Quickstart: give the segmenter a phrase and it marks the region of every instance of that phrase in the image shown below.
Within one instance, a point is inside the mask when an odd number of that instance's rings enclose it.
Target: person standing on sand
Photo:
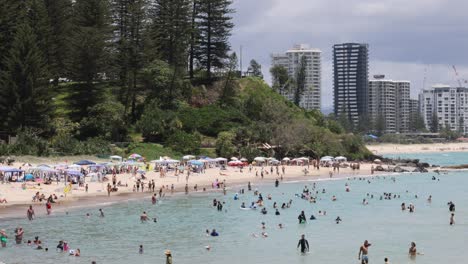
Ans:
[[[361,264],[367,264],[369,263],[368,252],[368,247],[372,245],[366,240],[365,240],[363,245],[360,248],[358,255],[358,260],[361,260]]]
[[[307,240],[305,239],[305,235],[303,234],[302,233],[301,238],[298,243],[297,248],[301,247],[301,253],[305,254],[305,253],[309,251],[309,244]]]
[[[174,263],[172,261],[172,255],[170,250],[166,250],[165,252],[166,258],[166,264],[170,264]]]
[[[32,207],[32,205],[30,205],[29,209],[27,211],[27,217],[29,221],[32,221],[34,219],[35,215],[35,213]]]
[[[455,224],[454,217],[454,213],[451,213],[450,221],[450,225],[454,225]]]
[[[188,184],[186,184],[185,189],[185,194],[187,195],[189,191]]]
[[[110,195],[112,188],[109,182],[107,186],[108,197],[110,197]]]

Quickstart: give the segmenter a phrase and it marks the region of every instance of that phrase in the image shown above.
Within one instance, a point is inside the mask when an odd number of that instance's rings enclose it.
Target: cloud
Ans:
[[[240,44],[243,48],[244,68],[249,60],[254,58],[262,64],[264,74],[269,82],[270,53],[283,52],[296,43],[309,43],[312,47],[322,49],[322,106],[332,106],[332,71],[331,64],[333,44],[345,42],[357,42],[368,43],[370,47],[370,74],[383,73],[389,78],[410,80],[412,84],[412,95],[415,96],[421,88],[426,71],[426,86],[435,83],[456,84],[451,65],[457,65],[460,75],[468,79],[468,54],[465,50],[468,45],[468,17],[465,12],[468,8],[468,1],[464,0],[234,0],[233,6],[236,10],[234,21],[236,25],[231,41],[233,50],[239,51]]]

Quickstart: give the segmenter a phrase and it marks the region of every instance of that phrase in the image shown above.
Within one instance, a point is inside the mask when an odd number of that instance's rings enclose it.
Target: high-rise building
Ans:
[[[342,44],[337,44],[333,46],[334,89],[334,112],[336,116],[344,114],[347,115],[348,119],[355,125],[359,122],[359,118],[367,118],[368,112],[367,108],[368,98],[368,44],[350,43],[346,43]]]
[[[409,132],[410,104],[410,82],[406,81],[396,81],[384,79],[385,75],[376,75],[374,80],[369,80],[368,111],[370,119],[374,122],[374,127],[383,126],[378,129],[382,129],[384,133],[404,133]]]
[[[301,64],[302,57],[305,57],[306,61],[305,78],[305,89],[301,97],[300,106],[306,109],[316,109],[320,110],[321,106],[321,51],[317,49],[311,49],[308,45],[300,44],[301,45],[296,45],[291,49],[286,51],[286,53],[276,54],[271,54],[272,62],[272,66],[276,66],[278,65],[283,67],[287,70],[290,77],[294,78]],[[293,101],[294,95],[295,83],[291,82],[288,91],[283,92],[283,95],[289,100]]]
[[[426,89],[421,92],[419,96],[419,102],[422,115],[427,129],[434,131],[432,128],[437,127],[438,129],[445,128],[449,128],[453,131],[458,131],[464,134],[468,133],[468,88],[464,88],[460,87],[456,88],[445,85],[435,85],[430,89]],[[437,124],[433,124],[433,121],[437,121]]]

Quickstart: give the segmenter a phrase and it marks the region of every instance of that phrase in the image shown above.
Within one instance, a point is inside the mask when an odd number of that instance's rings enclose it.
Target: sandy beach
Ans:
[[[454,142],[452,143],[444,143],[422,144],[387,144],[367,145],[366,147],[376,155],[395,154],[427,153],[448,152],[464,152],[468,151],[468,142]]]
[[[13,217],[22,217],[25,213],[27,206],[32,204],[36,209],[37,216],[46,214],[45,203],[32,202],[32,198],[36,192],[44,193],[46,197],[52,194],[56,194],[59,198],[53,206],[53,211],[64,211],[79,207],[90,207],[100,204],[110,204],[131,199],[149,199],[152,193],[146,189],[142,192],[133,192],[133,186],[137,179],[130,174],[117,174],[117,181],[121,181],[123,185],[128,185],[128,187],[119,187],[118,192],[112,192],[109,198],[107,194],[106,187],[108,182],[86,182],[89,187],[87,193],[84,188],[74,187],[72,191],[64,196],[65,182],[53,183],[49,185],[27,182],[27,188],[23,190],[21,183],[10,183],[0,184],[0,198],[7,198],[8,204],[0,204],[0,218]],[[264,179],[260,177],[260,167],[254,167],[250,173],[248,168],[244,168],[242,174],[239,168],[229,167],[221,172],[219,168],[208,168],[205,173],[191,174],[187,181],[185,174],[177,176],[172,172],[161,178],[159,172],[150,171],[146,173],[147,179],[143,180],[146,184],[150,180],[154,180],[156,184],[155,192],[157,193],[162,186],[166,186],[163,192],[166,196],[171,195],[170,186],[174,183],[175,190],[174,195],[185,191],[185,184],[188,184],[190,193],[195,193],[194,186],[198,185],[198,193],[203,192],[203,187],[208,191],[223,191],[213,189],[212,184],[217,180],[221,182],[225,181],[228,189],[233,189],[240,185],[245,185],[245,190],[249,181],[253,185],[273,182],[278,178],[275,171],[273,174],[265,174]],[[308,166],[285,166],[285,174],[282,181],[325,179],[330,179],[330,172],[333,168],[321,167],[319,171],[310,167],[308,175],[304,175],[304,169]],[[371,175],[371,163],[365,163],[360,165],[360,170],[353,170],[349,168],[340,168],[339,172],[332,173],[334,179],[341,178]],[[13,167],[19,167],[22,163],[15,163]],[[258,176],[254,175],[257,169]],[[269,173],[270,167],[266,167]]]

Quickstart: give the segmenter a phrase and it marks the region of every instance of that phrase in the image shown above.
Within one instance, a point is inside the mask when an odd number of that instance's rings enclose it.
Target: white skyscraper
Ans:
[[[444,127],[449,128],[453,131],[458,131],[465,134],[468,133],[468,88],[456,88],[445,85],[435,85],[430,89],[426,89],[421,92],[419,96],[419,102],[426,127],[429,131],[433,126],[432,121],[436,119],[438,123],[438,128],[440,129]]]
[[[394,133],[398,132],[403,133],[409,132],[410,100],[410,82],[406,81],[397,81],[384,79],[385,75],[377,75],[375,79],[369,81],[369,93],[368,109],[370,117],[375,123],[379,122],[383,122],[384,126],[384,133]]]
[[[286,68],[290,77],[295,78],[296,73],[300,65],[302,57],[305,56],[307,64],[305,72],[306,72],[305,81],[305,90],[301,97],[300,106],[306,109],[316,109],[320,110],[321,106],[321,51],[317,49],[311,49],[308,45],[300,44],[301,45],[296,45],[291,49],[286,51],[286,53],[276,54],[272,54],[272,66],[276,66],[279,65]],[[290,83],[290,91],[285,92],[283,95],[288,99],[292,101],[294,97],[295,82]]]

